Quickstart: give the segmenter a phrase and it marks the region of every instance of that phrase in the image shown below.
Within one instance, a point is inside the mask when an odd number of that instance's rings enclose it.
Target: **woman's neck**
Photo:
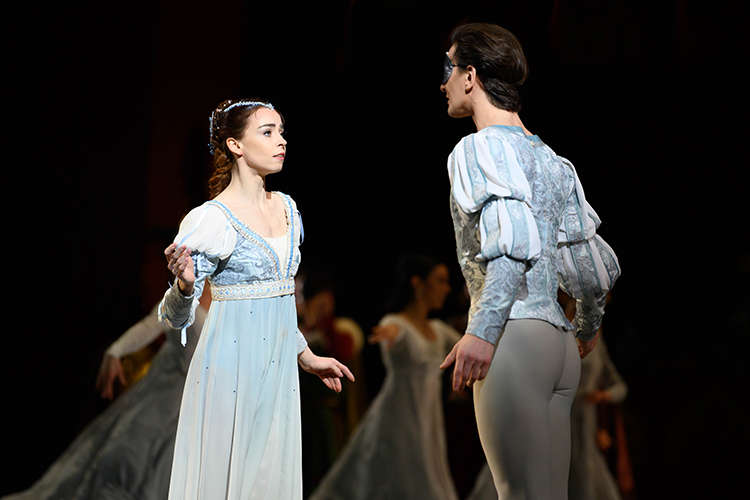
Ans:
[[[425,301],[417,299],[401,311],[400,314],[420,332],[422,336],[429,340],[434,340],[436,337],[435,333],[430,324],[429,314],[430,310]]]
[[[428,322],[429,318],[429,307],[422,301],[417,299],[405,307],[401,312],[401,313],[413,322],[417,324],[422,324]]]
[[[239,166],[234,171],[230,182],[226,189],[222,192],[223,197],[229,202],[260,206],[268,200],[268,194],[265,188],[265,176],[262,176],[252,169],[245,166]]]

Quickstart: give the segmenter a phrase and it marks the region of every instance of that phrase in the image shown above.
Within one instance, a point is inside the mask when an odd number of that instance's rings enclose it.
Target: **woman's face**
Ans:
[[[440,90],[444,92],[448,100],[448,115],[454,118],[460,118],[470,116],[471,112],[469,105],[469,100],[465,91],[465,71],[459,67],[454,67],[448,81],[440,86]],[[449,50],[448,55],[452,62],[455,63],[453,56],[456,48],[455,43]]]
[[[425,280],[421,281],[421,296],[426,302],[430,310],[438,310],[442,309],[445,301],[451,290],[448,267],[443,264],[439,264],[428,274]]]
[[[284,130],[282,121],[278,112],[261,106],[250,118],[242,138],[234,142],[235,148],[230,147],[242,161],[262,174],[274,173],[281,170],[285,157],[287,143],[283,136]]]

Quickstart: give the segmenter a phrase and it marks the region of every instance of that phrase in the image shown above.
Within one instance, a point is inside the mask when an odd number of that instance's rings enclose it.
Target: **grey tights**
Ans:
[[[523,319],[509,321],[500,339],[487,377],[474,385],[475,410],[480,437],[500,500],[566,500],[570,457],[570,410],[580,379],[580,358],[573,333],[564,331],[544,321]]]

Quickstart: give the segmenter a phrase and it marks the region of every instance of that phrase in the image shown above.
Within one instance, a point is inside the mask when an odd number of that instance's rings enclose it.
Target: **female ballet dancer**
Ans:
[[[396,289],[387,314],[382,319],[369,340],[380,344],[386,375],[383,385],[340,455],[308,500],[368,500],[409,499],[458,500],[448,463],[442,401],[442,374],[439,364],[460,337],[457,331],[441,320],[430,317],[430,313],[441,309],[450,290],[448,267],[425,257],[410,255],[401,259]]]
[[[293,199],[284,193],[266,191],[265,176],[281,170],[286,152],[283,118],[268,101],[255,100],[225,101],[213,112],[210,122],[211,147],[214,154],[214,173],[209,182],[211,200],[191,211],[183,221],[174,243],[165,250],[168,267],[177,278],[161,303],[161,313],[175,329],[189,325],[206,281],[211,283],[212,302],[186,379],[177,432],[169,495],[171,500],[272,498],[282,500],[302,499],[300,407],[297,363],[305,370],[318,375],[330,389],[341,391],[341,376],[354,380],[350,370],[335,359],[314,356],[298,329],[294,293],[294,278],[300,262],[301,220]]]

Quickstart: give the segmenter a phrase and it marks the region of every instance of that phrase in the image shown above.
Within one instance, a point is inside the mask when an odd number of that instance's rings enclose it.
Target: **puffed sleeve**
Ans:
[[[195,312],[204,288],[206,278],[215,272],[220,261],[229,258],[236,244],[237,234],[226,216],[218,207],[208,203],[194,209],[183,219],[178,233],[174,240],[179,246],[184,245],[191,251],[196,279],[193,294],[189,296],[183,295],[176,283],[167,290],[159,307],[160,318],[173,328],[182,330],[182,344],[186,345],[186,330],[195,320]]]
[[[561,288],[569,295],[577,300],[576,316],[574,322],[578,332],[577,336],[583,340],[590,340],[595,336],[601,324],[607,293],[614,285],[621,272],[619,262],[613,250],[596,232],[600,224],[600,219],[591,206],[587,203],[581,183],[571,163],[563,159],[572,171],[575,179],[575,185],[568,198],[564,216],[558,232],[556,263]]]
[[[541,254],[540,236],[531,209],[532,192],[512,145],[500,136],[494,135],[492,129],[488,128],[466,137],[456,146],[449,159],[449,171],[452,195],[457,205],[466,214],[480,212],[479,225],[482,249],[475,259],[487,261],[504,255],[516,260],[535,261]]]
[[[405,353],[408,349],[407,341],[405,343],[406,332],[401,321],[395,314],[386,314],[380,321],[378,326],[385,327],[395,325],[398,329],[396,336],[392,339],[391,348],[387,346],[388,342],[384,341],[380,341],[381,356],[385,357],[397,355]]]
[[[466,333],[474,335],[495,345],[509,316],[517,288],[522,281],[528,264],[538,259],[541,253],[541,244],[538,230],[531,208],[532,192],[512,144],[489,127],[477,133],[467,136],[456,146],[449,159],[449,169],[452,197],[456,205],[466,214],[479,214],[480,249],[474,260],[487,262],[483,286],[478,300],[473,300]]]

